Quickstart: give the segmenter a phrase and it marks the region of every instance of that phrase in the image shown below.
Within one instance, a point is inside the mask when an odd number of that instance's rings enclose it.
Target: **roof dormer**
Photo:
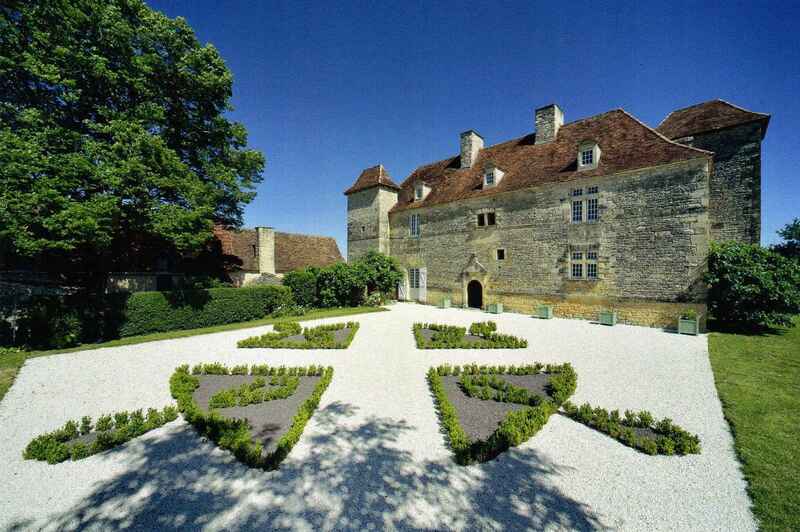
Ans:
[[[414,184],[413,191],[413,201],[418,202],[423,201],[431,191],[431,187],[421,181]]]
[[[597,168],[600,161],[601,153],[599,145],[593,141],[584,141],[579,144],[577,158],[577,167],[579,171],[593,169]]]
[[[492,163],[488,162],[484,168],[483,179],[482,184],[482,188],[485,189],[491,188],[497,186],[502,179],[504,175],[504,171]]]

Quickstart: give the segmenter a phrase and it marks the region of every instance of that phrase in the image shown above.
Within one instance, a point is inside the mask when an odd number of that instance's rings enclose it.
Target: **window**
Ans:
[[[481,213],[477,214],[477,225],[480,227],[488,226],[492,226],[496,224],[496,216],[494,212],[489,212],[485,213]]]
[[[601,151],[599,146],[594,142],[588,141],[582,143],[578,146],[577,161],[578,170],[589,170],[597,168],[598,166],[601,155]]]
[[[572,201],[572,223],[579,223],[583,221],[583,201]]]
[[[255,257],[257,256],[257,249],[256,245],[252,245],[252,256]]]
[[[587,221],[594,221],[598,220],[598,202],[597,198],[591,198],[587,200]]]
[[[597,194],[598,192],[598,186],[592,186],[587,188],[587,194]]]
[[[410,217],[410,235],[413,237],[420,237],[420,214],[412,214]]]
[[[415,289],[420,288],[420,270],[416,268],[411,268],[413,269],[409,269],[409,282],[410,288]]]
[[[424,189],[422,184],[420,184],[415,186],[415,200],[421,200],[423,197],[424,193]]]
[[[574,197],[581,196],[583,195],[583,189],[581,188],[571,189],[570,195]]]
[[[477,225],[483,227],[481,226],[485,226],[485,214],[483,213],[479,213],[477,216]]]
[[[362,225],[360,231],[361,229],[361,234],[364,235],[365,231],[365,226]]]
[[[493,212],[488,212],[490,213],[486,213],[486,221],[487,225],[494,225],[496,224],[496,220],[495,213]]]
[[[485,185],[490,186],[494,185],[495,181],[494,174],[491,170],[485,174]]]
[[[581,151],[581,166],[587,166],[592,165],[594,161],[594,149],[589,149]]]
[[[496,257],[498,261],[506,260],[505,259],[505,249],[500,248],[502,249],[496,249]]]
[[[592,280],[597,280],[598,274],[597,251],[591,250],[589,251],[572,251],[570,254],[570,275],[572,279],[583,280],[581,279]]]

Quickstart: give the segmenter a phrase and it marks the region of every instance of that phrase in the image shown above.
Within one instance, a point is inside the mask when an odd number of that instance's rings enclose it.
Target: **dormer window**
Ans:
[[[423,182],[419,182],[414,187],[414,201],[420,201],[424,200],[430,191],[432,189]]]
[[[493,187],[497,185],[501,180],[504,174],[502,170],[490,163],[485,166],[482,187],[484,189]]]
[[[597,168],[601,153],[600,149],[597,143],[589,141],[590,142],[584,142],[579,145],[577,161],[578,163],[578,170],[588,170]]]

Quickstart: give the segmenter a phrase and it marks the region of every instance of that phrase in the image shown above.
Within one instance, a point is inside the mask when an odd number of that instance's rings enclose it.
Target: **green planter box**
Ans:
[[[617,311],[601,311],[599,317],[599,323],[605,325],[612,326],[616,325],[617,321]]]
[[[449,298],[445,298],[440,301],[439,308],[444,309],[450,308],[451,306],[451,299]]]
[[[678,334],[696,335],[700,333],[700,317],[686,319],[679,316],[678,323]]]
[[[488,313],[499,314],[503,312],[503,305],[500,303],[494,303],[496,304],[492,304],[488,305],[487,309]]]
[[[537,309],[537,317],[541,319],[549,319],[553,318],[553,305],[539,305]]]

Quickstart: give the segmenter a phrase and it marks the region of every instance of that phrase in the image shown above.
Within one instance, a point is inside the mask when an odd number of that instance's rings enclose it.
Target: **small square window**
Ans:
[[[583,201],[572,201],[572,223],[579,223],[583,221]]]
[[[505,260],[505,249],[497,249],[496,252],[496,256],[498,261]]]
[[[594,261],[598,260],[597,259],[597,252],[595,251],[588,251],[587,254],[587,260]]]
[[[587,189],[587,194],[597,194],[598,192],[598,186],[592,186]]]
[[[485,174],[485,181],[486,185],[493,185],[494,183],[494,173],[490,171]]]
[[[578,261],[582,260],[583,257],[583,253],[579,251],[575,252],[572,252],[572,260],[576,260]]]
[[[594,153],[593,149],[589,149],[581,151],[581,165],[583,166],[592,165],[594,161]]]
[[[485,214],[483,213],[481,213],[477,215],[477,225],[481,227],[485,225]]]
[[[486,213],[486,221],[487,225],[494,225],[496,224],[496,220],[495,213],[493,212],[488,212],[490,213]]]
[[[581,196],[583,195],[583,189],[581,188],[571,189],[570,195],[574,197]]]

